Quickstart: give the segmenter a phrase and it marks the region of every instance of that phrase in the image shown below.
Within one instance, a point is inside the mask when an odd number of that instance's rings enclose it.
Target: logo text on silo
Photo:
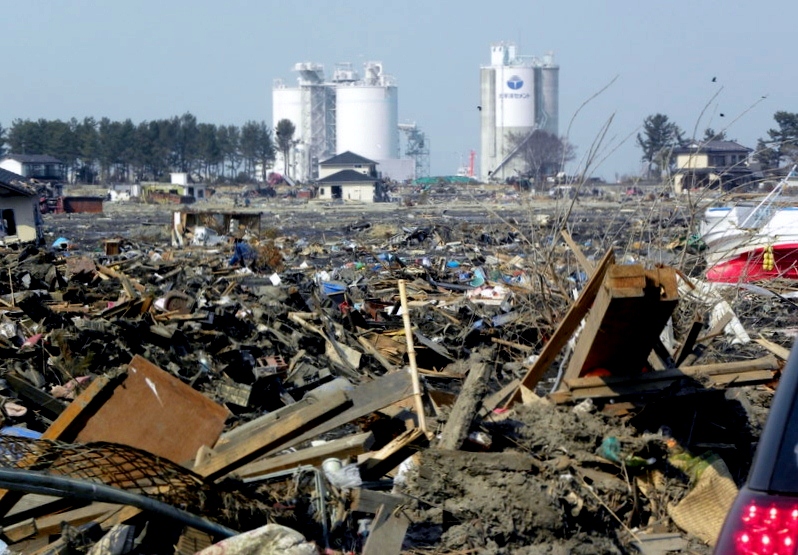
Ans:
[[[512,75],[507,82],[507,86],[512,90],[518,90],[522,88],[524,83],[522,79],[517,75]]]

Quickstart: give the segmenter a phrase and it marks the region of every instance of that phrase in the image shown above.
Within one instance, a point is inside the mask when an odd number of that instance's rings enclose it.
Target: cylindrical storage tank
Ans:
[[[272,97],[273,101],[272,113],[273,115],[273,128],[276,128],[278,122],[283,119],[287,119],[293,122],[296,129],[296,135],[300,134],[301,125],[302,103],[301,88],[293,88],[279,87],[273,89]]]
[[[395,159],[399,157],[398,102],[398,92],[396,86],[372,86],[355,84],[357,85],[342,85],[336,88],[336,152],[340,154],[347,150],[376,161],[383,159]]]
[[[558,136],[558,115],[559,107],[558,103],[559,91],[559,66],[545,66],[540,69],[541,77],[541,91],[542,95],[541,104],[541,108],[546,117],[543,123],[544,130]]]
[[[496,68],[496,128],[527,128],[531,130],[535,124],[535,92],[534,67],[523,67],[504,66]]]
[[[497,165],[496,138],[496,94],[495,89],[496,85],[495,68],[483,67],[480,73],[480,79],[481,97],[480,101],[481,139],[481,149],[480,174],[486,182],[490,176],[487,174]]]
[[[491,177],[498,180],[503,180],[526,170],[522,157],[516,157],[502,165],[502,161],[510,154],[517,145],[510,135],[511,133],[518,137],[524,138],[535,129],[536,117],[535,68],[531,66],[501,66],[496,69],[495,109],[496,113],[496,141],[497,159],[494,172]]]
[[[304,139],[303,135],[302,116],[302,90],[298,88],[275,87],[272,92],[273,106],[272,110],[273,120],[273,124],[272,128],[276,130],[278,122],[283,119],[288,119],[294,124],[295,128],[294,140],[300,140]],[[283,159],[283,153],[278,151],[276,154],[276,162],[275,169],[285,175],[290,173],[293,177],[303,179],[306,171],[305,165],[301,159],[294,159],[295,166],[292,171],[285,166],[289,165]]]

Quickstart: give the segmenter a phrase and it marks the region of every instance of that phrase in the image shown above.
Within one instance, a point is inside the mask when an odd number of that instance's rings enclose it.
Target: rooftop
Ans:
[[[377,181],[375,177],[368,176],[354,170],[346,169],[316,181],[321,184],[338,183],[348,183],[357,182],[368,183],[366,182],[374,183]]]
[[[27,154],[17,154],[9,153],[2,158],[5,159],[11,159],[23,163],[47,164],[51,164],[55,163],[59,164],[64,163],[51,155]]]
[[[24,184],[25,178],[13,172],[0,168],[0,187],[4,188],[18,194],[28,196],[32,196],[36,194],[35,191]]]
[[[356,164],[375,165],[378,163],[350,151],[347,151],[330,158],[319,163],[320,166],[333,165],[354,165]]]
[[[751,152],[754,150],[733,141],[712,140],[703,142],[697,141],[692,141],[684,147],[674,149],[674,153],[679,153],[702,152],[706,153],[711,152],[717,153],[724,152]]]

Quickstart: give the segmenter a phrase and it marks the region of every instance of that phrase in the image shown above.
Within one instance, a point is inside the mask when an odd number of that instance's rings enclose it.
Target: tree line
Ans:
[[[659,113],[648,116],[644,121],[642,132],[637,134],[637,145],[643,151],[642,159],[647,165],[648,178],[669,174],[673,171],[675,162],[675,151],[679,148],[685,147],[694,140],[686,137],[684,131],[666,115]],[[778,127],[769,129],[765,138],[760,138],[752,155],[753,160],[759,164],[762,170],[776,169],[785,163],[798,165],[798,114],[778,110],[773,117]],[[728,140],[725,131],[717,131],[708,127],[701,138],[694,138],[700,144],[715,140]]]
[[[167,181],[170,172],[187,172],[204,181],[265,181],[267,170],[275,159],[276,147],[272,130],[264,121],[249,121],[241,126],[199,123],[194,115],[187,113],[182,116],[134,123],[131,119],[115,121],[105,117],[99,120],[89,117],[80,120],[15,119],[9,129],[0,128],[0,153],[29,154],[48,154],[64,162],[71,181],[89,183]]]

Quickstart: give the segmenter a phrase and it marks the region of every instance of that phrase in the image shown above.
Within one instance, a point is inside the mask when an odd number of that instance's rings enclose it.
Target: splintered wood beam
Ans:
[[[563,380],[569,390],[561,392],[562,396],[552,396],[554,402],[565,402],[577,399],[615,397],[661,390],[675,380],[687,377],[706,377],[713,385],[728,386],[737,384],[760,383],[771,380],[774,374],[781,366],[773,354],[753,360],[691,366],[654,372],[628,377],[587,377]]]
[[[214,480],[232,472],[301,434],[345,407],[350,401],[345,393],[336,391],[309,405],[302,410],[293,412],[269,427],[258,429],[253,434],[242,436],[224,445],[224,449],[218,452],[213,452],[196,466],[193,470],[207,479]]]
[[[239,469],[236,474],[243,478],[261,476],[282,470],[306,465],[319,466],[326,458],[334,458],[343,459],[365,453],[370,449],[374,442],[374,437],[371,431],[337,439],[318,446],[306,448],[295,452],[257,460]]]
[[[361,477],[364,481],[377,480],[395,468],[404,460],[410,456],[422,446],[428,444],[428,435],[419,428],[413,428],[399,436],[378,451],[363,455],[364,460],[358,465]]]
[[[455,450],[460,448],[468,434],[470,428],[478,409],[487,388],[487,383],[493,366],[478,358],[478,353],[472,356],[471,368],[444,427],[438,444],[438,448]]]

